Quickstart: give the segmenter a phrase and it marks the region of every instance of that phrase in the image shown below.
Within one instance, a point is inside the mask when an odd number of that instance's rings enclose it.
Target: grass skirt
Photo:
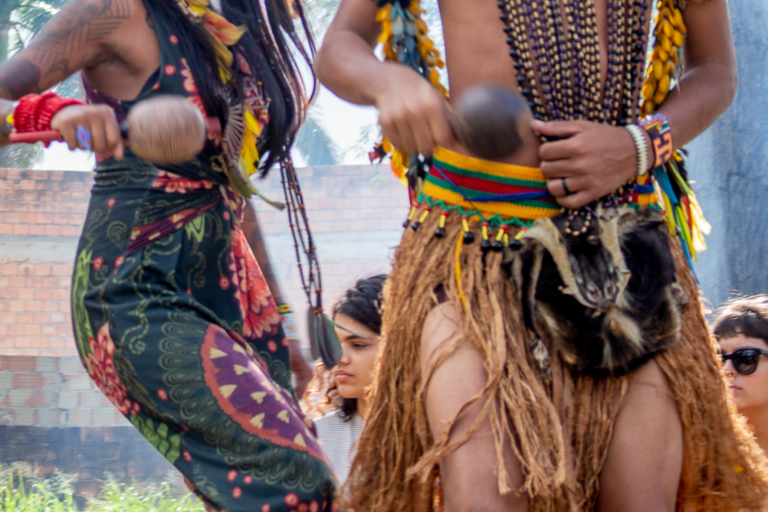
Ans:
[[[474,398],[484,404],[480,419],[488,418],[494,432],[497,455],[496,470],[500,492],[513,491],[501,460],[504,439],[517,439],[515,450],[526,477],[521,491],[530,495],[529,511],[593,511],[598,496],[600,472],[607,457],[613,426],[628,385],[628,376],[616,378],[572,374],[553,352],[551,380],[546,380],[538,370],[529,348],[532,338],[524,326],[518,296],[513,283],[501,266],[502,253],[488,252],[484,257],[480,246],[481,228],[474,222],[470,223],[476,242],[462,246],[462,220],[459,211],[448,212],[444,237],[433,236],[443,209],[434,205],[417,231],[406,228],[386,291],[383,318],[384,333],[370,413],[348,481],[348,507],[357,511],[430,511],[438,461],[458,445],[448,445],[449,427],[439,440],[431,437],[424,400],[429,376],[457,345],[449,342],[426,376],[420,373],[421,328],[437,301],[434,291],[440,288],[462,317],[458,320],[465,338],[484,356],[487,381],[484,390]],[[677,239],[670,241],[681,284],[690,300],[684,308],[681,341],[656,358],[678,403],[683,428],[684,458],[678,496],[678,511],[736,511],[759,508],[768,481],[763,455],[727,396],[725,381],[716,358],[715,347],[703,315],[698,290]]]

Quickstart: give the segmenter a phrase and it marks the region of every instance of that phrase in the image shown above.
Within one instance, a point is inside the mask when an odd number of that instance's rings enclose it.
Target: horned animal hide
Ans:
[[[627,209],[607,220],[602,209],[594,215],[581,211],[538,220],[523,236],[523,247],[512,258],[512,272],[520,293],[528,328],[549,341],[551,347],[560,352],[563,361],[574,370],[622,376],[680,339],[681,307],[688,300],[678,282],[664,222],[659,211],[645,208],[638,211]]]

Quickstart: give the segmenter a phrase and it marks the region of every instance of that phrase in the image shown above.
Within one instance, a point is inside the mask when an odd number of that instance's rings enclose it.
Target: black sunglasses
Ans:
[[[768,351],[756,348],[746,347],[735,350],[730,354],[720,354],[724,366],[728,359],[732,361],[734,369],[739,375],[750,375],[756,371],[758,364],[760,355],[768,356]]]

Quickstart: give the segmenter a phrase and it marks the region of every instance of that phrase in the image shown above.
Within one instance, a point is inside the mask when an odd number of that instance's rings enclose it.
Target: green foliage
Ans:
[[[113,477],[108,477],[104,483],[98,496],[88,501],[87,512],[205,512],[201,501],[191,494],[187,494],[181,497],[175,496],[173,491],[169,484],[165,483],[140,489],[136,487],[119,483]]]
[[[73,497],[76,476],[66,474],[56,470],[50,478],[44,480],[34,474],[34,469],[31,465],[23,463],[15,463],[10,466],[0,466],[0,512],[78,512],[78,507]],[[204,506],[198,498],[188,492],[179,497],[168,483],[141,486],[136,484],[129,485],[118,482],[113,476],[107,475],[97,496],[88,499],[84,512],[204,512]]]

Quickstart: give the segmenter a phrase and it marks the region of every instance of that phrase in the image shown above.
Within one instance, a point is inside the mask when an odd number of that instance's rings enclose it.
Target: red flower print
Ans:
[[[163,188],[165,193],[176,193],[183,194],[189,191],[193,191],[201,189],[213,189],[214,185],[212,182],[204,180],[196,180],[188,179],[167,171],[159,170],[157,176],[152,184],[152,188]]]
[[[116,201],[115,198],[110,198],[107,203],[108,207],[113,207]]]
[[[122,255],[120,255],[115,261],[115,266],[118,267],[122,264],[124,260],[124,256]]]
[[[183,84],[184,88],[188,93],[197,94],[199,91],[187,61],[184,57],[180,59],[181,65],[181,75],[185,78]]]
[[[308,512],[308,505],[304,503],[300,503],[298,507],[298,512]]]
[[[318,504],[316,501],[312,501],[309,508],[310,512],[318,512],[319,508]]]
[[[229,221],[231,218],[229,211],[224,211],[222,215],[224,219],[224,220]]]
[[[235,487],[233,490],[233,497],[236,498],[237,498],[241,497],[242,493],[241,488],[239,487]]]
[[[183,457],[187,462],[191,462],[192,460],[191,454],[187,451],[183,451],[182,455]]]
[[[171,35],[169,36],[169,40],[173,45],[178,44],[179,41],[176,35]]]
[[[160,82],[158,82],[153,85],[152,90],[155,91],[159,90],[161,85]]]
[[[170,75],[168,76],[175,74],[176,70],[175,66],[169,64],[165,66],[165,71],[166,75]]]
[[[230,482],[235,480],[237,476],[237,471],[235,470],[231,470],[228,474],[228,476],[227,477]]]
[[[161,389],[159,389],[157,393],[159,398],[164,401],[166,401],[168,400],[168,396],[165,390]]]
[[[93,262],[93,268],[98,271],[102,266],[104,261],[102,257],[97,257]]]
[[[288,494],[285,498],[285,503],[289,506],[294,506],[298,505],[299,501],[299,500],[296,494],[290,493],[292,494]]]
[[[249,484],[252,483],[253,479],[250,475],[249,475],[244,478],[244,482],[245,484]]]
[[[270,351],[275,352],[277,349],[277,344],[272,340],[271,339],[268,343],[268,347]]]
[[[232,250],[229,267],[232,283],[236,288],[235,298],[239,303],[243,321],[243,336],[251,338],[259,338],[266,334],[274,333],[276,328],[280,322],[280,316],[265,279],[241,229],[237,226],[232,232]]]
[[[270,512],[270,505],[268,504],[262,505],[261,512]]]
[[[118,409],[123,414],[130,412],[135,413],[139,411],[139,406],[128,398],[127,390],[117,374],[114,365],[113,356],[115,348],[109,332],[109,324],[105,323],[99,330],[96,338],[88,338],[91,352],[88,356],[88,361],[91,371],[91,376],[97,386]]]
[[[221,277],[219,283],[220,287],[225,290],[229,288],[230,284],[230,280],[225,277]]]

